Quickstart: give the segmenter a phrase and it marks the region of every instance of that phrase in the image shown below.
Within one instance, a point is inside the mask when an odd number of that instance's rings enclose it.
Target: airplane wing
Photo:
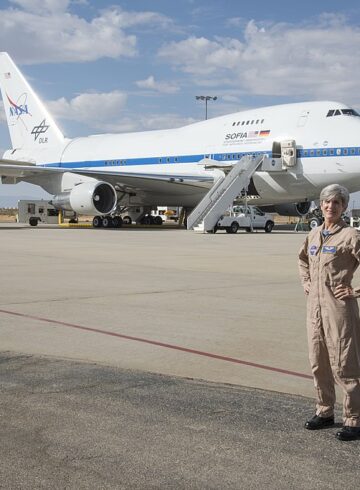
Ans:
[[[46,167],[33,164],[28,162],[0,159],[0,176],[13,177],[24,180],[40,175],[47,175],[63,173],[71,173],[84,176],[91,177],[98,180],[107,182],[125,192],[138,191],[165,193],[171,193],[171,188],[182,187],[182,194],[188,187],[189,193],[194,192],[194,188],[200,188],[209,187],[213,181],[213,176],[195,175],[173,175],[119,171],[112,169],[108,169],[103,171],[92,169],[81,168],[73,169],[58,167]]]

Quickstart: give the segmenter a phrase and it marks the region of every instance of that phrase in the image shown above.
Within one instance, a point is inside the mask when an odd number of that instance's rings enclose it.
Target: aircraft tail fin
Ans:
[[[55,147],[61,145],[64,141],[64,136],[43,104],[14,63],[7,53],[1,51],[0,56],[0,88],[12,144],[14,149],[43,149]]]

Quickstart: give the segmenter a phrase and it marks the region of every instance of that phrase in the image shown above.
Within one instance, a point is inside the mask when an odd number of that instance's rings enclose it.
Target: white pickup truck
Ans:
[[[255,206],[250,206],[240,205],[232,207],[232,211],[221,216],[214,228],[213,232],[216,233],[216,231],[225,229],[227,233],[236,233],[240,229],[244,229],[248,232],[257,229],[263,229],[266,233],[270,233],[274,226],[273,216],[265,213]]]

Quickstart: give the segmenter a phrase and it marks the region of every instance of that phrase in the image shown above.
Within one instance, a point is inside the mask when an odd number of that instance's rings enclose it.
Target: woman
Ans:
[[[300,275],[307,299],[307,322],[309,355],[316,391],[316,415],[305,423],[305,428],[312,430],[320,429],[334,425],[334,410],[335,398],[334,379],[344,390],[343,416],[343,428],[335,434],[338,439],[347,441],[360,438],[360,326],[359,311],[356,298],[360,296],[360,288],[352,289],[351,281],[360,261],[360,235],[357,230],[346,225],[341,216],[348,206],[349,194],[347,189],[335,183],[324,188],[320,195],[320,204],[324,219],[324,223],[310,232],[299,254],[299,265]]]

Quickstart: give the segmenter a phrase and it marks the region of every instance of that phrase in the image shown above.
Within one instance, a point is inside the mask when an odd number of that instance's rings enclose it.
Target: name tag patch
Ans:
[[[331,254],[335,254],[337,249],[337,247],[335,246],[323,246],[322,251],[324,253]]]
[[[310,249],[309,247],[309,252],[311,256],[317,255],[316,254],[316,253],[318,249],[319,248],[315,245],[311,245]]]

